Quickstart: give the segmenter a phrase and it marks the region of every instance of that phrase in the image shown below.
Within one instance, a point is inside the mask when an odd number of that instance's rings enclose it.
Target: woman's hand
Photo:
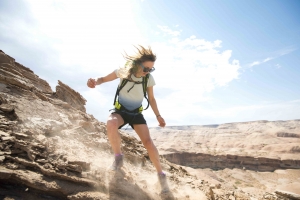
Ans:
[[[95,87],[97,84],[97,80],[92,78],[90,78],[89,80],[88,78],[87,85],[87,86],[91,88],[95,88]]]
[[[166,124],[164,119],[159,115],[157,118],[157,119],[159,123],[160,128],[161,127],[165,127]]]

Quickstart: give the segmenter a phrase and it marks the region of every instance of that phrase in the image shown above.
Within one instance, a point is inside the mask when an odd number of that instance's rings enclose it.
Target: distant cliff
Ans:
[[[300,169],[300,120],[278,121],[272,121],[263,120],[259,121],[234,123],[229,123],[217,125],[198,126],[167,127],[160,130],[151,127],[151,133],[155,143],[156,143],[166,159],[174,163],[195,168],[209,168],[216,169],[235,168],[248,169],[258,171],[273,171],[277,169]]]

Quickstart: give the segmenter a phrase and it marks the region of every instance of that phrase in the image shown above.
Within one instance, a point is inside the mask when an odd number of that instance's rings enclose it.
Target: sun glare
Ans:
[[[78,1],[68,1],[30,1],[31,9],[35,17],[38,21],[40,31],[42,35],[55,39],[57,49],[60,53],[62,62],[67,65],[84,65],[86,70],[93,68],[100,63],[104,66],[111,65],[118,66],[123,60],[121,54],[123,50],[130,47],[134,44],[145,41],[140,34],[135,21],[135,17],[132,11],[132,2],[128,0],[121,1],[111,0],[104,0],[98,1],[94,0]]]

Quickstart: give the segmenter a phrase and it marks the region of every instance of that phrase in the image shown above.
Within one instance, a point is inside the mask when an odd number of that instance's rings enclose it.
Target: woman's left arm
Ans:
[[[147,91],[149,103],[153,111],[156,116],[157,119],[159,123],[160,128],[161,127],[165,127],[166,124],[164,120],[160,114],[158,109],[157,104],[155,99],[153,90],[153,86],[149,87],[147,87]]]

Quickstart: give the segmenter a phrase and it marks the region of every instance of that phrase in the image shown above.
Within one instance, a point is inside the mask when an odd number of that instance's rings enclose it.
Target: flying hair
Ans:
[[[123,55],[123,56],[126,61],[125,65],[119,69],[119,74],[120,78],[125,79],[130,79],[131,75],[136,73],[140,64],[146,61],[150,61],[155,62],[156,60],[156,56],[152,51],[151,47],[146,48],[140,45],[137,46],[139,47],[133,46],[136,48],[137,52],[133,55],[128,55],[125,51]]]

